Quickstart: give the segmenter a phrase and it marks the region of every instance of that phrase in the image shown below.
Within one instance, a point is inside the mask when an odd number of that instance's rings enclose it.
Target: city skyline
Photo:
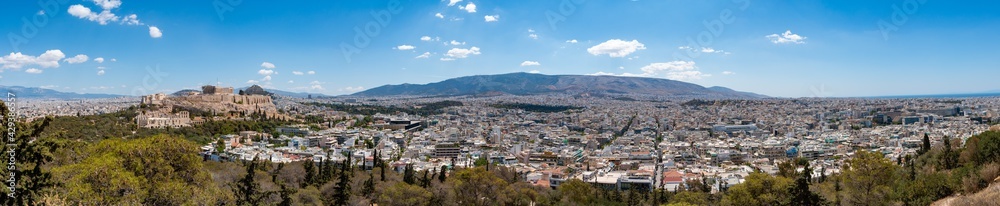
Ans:
[[[242,87],[257,84],[273,89],[334,95],[347,94],[387,84],[429,83],[462,76],[519,72],[551,74],[642,76],[678,80],[706,86],[720,86],[777,97],[825,97],[974,93],[1000,90],[987,84],[989,76],[1000,74],[1000,62],[990,60],[997,55],[998,17],[996,2],[883,1],[793,2],[765,2],[746,0],[715,2],[677,1],[556,1],[522,2],[458,1],[316,2],[289,4],[223,1],[174,3],[106,0],[88,1],[62,1],[12,2],[0,12],[8,42],[0,43],[0,85],[39,87],[71,92],[137,95],[194,88],[206,84]]]

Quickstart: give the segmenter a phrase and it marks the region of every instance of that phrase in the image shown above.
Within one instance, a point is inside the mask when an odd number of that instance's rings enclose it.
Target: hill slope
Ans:
[[[408,95],[423,96],[454,95],[469,95],[499,92],[518,95],[526,95],[556,93],[574,94],[585,93],[612,94],[634,94],[645,95],[701,97],[744,98],[758,98],[766,96],[751,93],[739,92],[728,89],[710,89],[695,84],[665,79],[653,78],[606,76],[572,75],[549,75],[522,73],[512,73],[508,74],[469,76],[450,79],[439,82],[427,84],[413,84],[387,85],[352,94],[354,96],[385,96]]]

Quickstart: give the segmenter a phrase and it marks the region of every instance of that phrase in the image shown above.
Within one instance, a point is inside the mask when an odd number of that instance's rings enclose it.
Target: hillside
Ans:
[[[352,94],[354,96],[390,96],[405,95],[428,96],[472,95],[498,92],[517,95],[529,95],[554,93],[573,94],[589,93],[594,94],[625,94],[691,97],[738,98],[760,98],[765,96],[751,93],[739,92],[728,89],[711,89],[695,84],[665,79],[653,78],[606,76],[574,75],[549,75],[522,73],[512,73],[508,74],[468,76],[450,79],[439,82],[427,84],[413,84],[387,85]]]

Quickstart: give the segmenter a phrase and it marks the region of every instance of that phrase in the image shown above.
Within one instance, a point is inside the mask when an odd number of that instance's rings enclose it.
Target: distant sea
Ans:
[[[1000,92],[991,92],[987,93],[982,93],[960,94],[944,94],[922,95],[907,95],[885,96],[881,96],[867,97],[870,98],[965,98],[988,97],[1000,97]]]

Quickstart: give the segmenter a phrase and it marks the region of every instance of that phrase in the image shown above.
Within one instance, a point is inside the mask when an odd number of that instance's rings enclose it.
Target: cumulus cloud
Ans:
[[[528,35],[530,39],[531,38],[534,39],[538,39],[538,35],[533,33],[532,33]]]
[[[26,66],[35,65],[44,68],[55,68],[59,67],[59,61],[66,57],[60,50],[48,50],[37,57],[29,55],[25,55],[19,52],[0,57],[0,70],[5,69],[20,69]]]
[[[97,73],[98,76],[101,76],[105,74],[105,70],[99,70]]]
[[[295,75],[304,75],[304,73],[300,71],[292,71],[292,74]]]
[[[81,19],[88,19],[86,20],[97,22],[101,25],[107,25],[108,22],[118,21],[121,18],[107,10],[105,10],[99,13],[93,12],[91,9],[79,4],[69,6],[68,13],[71,15],[77,17]]]
[[[152,38],[160,38],[162,37],[162,33],[160,29],[158,27],[154,26],[150,26],[149,29],[149,33]]]
[[[100,6],[105,10],[110,10],[118,7],[121,6],[122,2],[119,0],[93,0],[93,1],[96,5]]]
[[[96,57],[98,58],[94,58],[93,61],[99,63],[103,63],[105,59],[102,57]],[[112,59],[112,61],[117,61],[114,59]]]
[[[459,8],[464,10],[468,12],[469,13],[475,13],[476,11],[477,6],[473,3],[471,2],[464,6],[465,7],[460,6]]]
[[[579,42],[575,39],[570,39],[572,40],[567,40],[566,43],[570,43],[574,44]]]
[[[42,70],[34,68],[31,68],[24,71],[27,73],[34,74],[39,74],[43,72]]]
[[[448,5],[449,6],[453,6],[457,3],[464,1],[462,0],[450,0],[450,1]]]
[[[73,57],[62,60],[70,64],[77,64],[85,62],[90,58],[86,55],[80,54]]]
[[[436,12],[435,17],[443,19],[444,17],[441,13],[437,13]]]
[[[773,43],[776,44],[801,44],[805,43],[805,39],[807,39],[807,37],[801,36],[797,34],[793,34],[790,30],[785,30],[787,31],[783,33],[779,35],[780,34],[773,34],[765,36],[767,38]]]
[[[263,68],[267,69],[271,69],[275,68],[275,65],[273,63],[267,62],[263,62],[260,66]]]
[[[533,61],[525,61],[523,62],[519,65],[523,67],[526,66],[539,66],[540,64],[539,62]]]
[[[703,47],[701,50],[701,52],[706,53],[719,53],[724,52],[721,50],[716,50],[712,48],[708,47]]]
[[[479,55],[480,53],[480,48],[476,47],[472,47],[468,49],[460,48],[453,48],[448,51],[445,55],[449,57],[456,58],[466,58],[471,55]]]
[[[262,69],[258,71],[258,74],[265,76],[269,76],[276,73],[275,72],[274,70],[264,69]]]
[[[315,71],[307,71],[307,74],[312,75],[316,73]]]
[[[538,70],[532,70],[530,71],[526,72],[528,73],[537,74],[542,73]]]
[[[361,86],[354,87],[350,87],[351,86],[347,87],[344,88],[338,90],[340,91],[345,92],[359,92],[365,90],[365,88]]]
[[[137,19],[137,15],[135,14],[131,14],[131,15],[126,16],[120,21],[124,24],[131,25],[141,25],[142,23]]]
[[[250,84],[257,84],[260,82],[256,80],[249,80],[245,83]]]
[[[402,45],[395,47],[395,49],[402,50],[410,50],[415,49],[415,47],[411,45]]]
[[[439,41],[440,39],[440,37],[430,38],[432,37],[427,36],[423,36],[419,39],[422,41]]]
[[[691,61],[670,61],[672,62],[656,63],[650,64],[641,68],[642,71],[650,76],[656,76],[662,73],[665,73],[665,77],[669,79],[682,81],[697,80],[711,75],[701,73],[695,65],[695,62]]]
[[[463,42],[459,42],[455,40],[452,40],[448,43],[446,43],[446,45],[449,44],[454,45],[464,45],[467,43]]]
[[[729,71],[723,71],[722,74],[725,75],[732,75],[737,73],[730,71]]]
[[[495,22],[499,20],[499,15],[486,15],[485,17],[484,15],[485,22]]]
[[[589,48],[587,50],[590,54],[595,55],[601,55],[606,54],[612,57],[624,57],[639,50],[643,50],[646,49],[644,45],[636,40],[629,41],[625,41],[618,39],[612,39],[607,41]]]
[[[424,52],[424,53],[414,58],[416,59],[425,58],[429,58],[431,54],[430,52]]]

